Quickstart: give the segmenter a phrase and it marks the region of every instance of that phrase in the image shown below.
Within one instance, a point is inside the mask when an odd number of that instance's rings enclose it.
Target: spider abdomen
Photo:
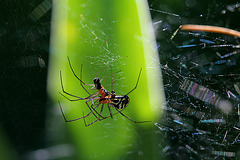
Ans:
[[[121,95],[117,95],[119,96],[115,96],[115,98],[111,98],[111,106],[112,104],[115,108],[120,109],[124,109],[129,104],[130,98],[128,96],[124,95],[123,96]]]

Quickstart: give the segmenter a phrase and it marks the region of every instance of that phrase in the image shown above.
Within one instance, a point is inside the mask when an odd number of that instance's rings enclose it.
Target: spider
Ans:
[[[59,103],[60,109],[66,123],[67,122],[72,122],[80,119],[84,119],[84,123],[86,127],[91,125],[98,121],[111,117],[112,119],[114,115],[119,113],[120,114],[129,120],[135,123],[140,123],[151,122],[149,121],[135,121],[130,118],[124,114],[123,115],[122,110],[126,108],[129,103],[130,99],[128,95],[136,89],[139,81],[142,69],[142,67],[140,70],[137,81],[135,87],[126,94],[124,95],[116,95],[112,88],[111,94],[101,85],[101,81],[108,77],[106,77],[102,79],[97,78],[98,74],[105,70],[107,67],[102,70],[103,71],[98,72],[93,80],[94,84],[87,84],[85,83],[81,80],[82,66],[81,67],[80,78],[76,75],[71,65],[71,63],[69,57],[67,57],[70,68],[74,76],[79,80],[80,84],[85,91],[89,94],[89,96],[85,98],[80,97],[67,92],[65,90],[63,86],[61,70],[60,73],[60,79],[62,91],[64,93],[58,92],[69,101],[74,101],[85,100],[85,102],[90,111],[88,114],[84,115],[81,117],[69,120],[67,120],[63,112],[60,102]],[[91,114],[93,114],[96,118],[95,120],[88,124],[86,122],[85,118],[89,116]],[[106,117],[102,116],[104,105],[107,105],[110,115]],[[94,86],[90,89],[94,89],[99,90],[91,95],[84,86]],[[101,108],[99,113],[96,109],[101,105]],[[117,111],[117,112],[113,114],[111,108],[112,108]],[[75,98],[77,99],[71,99],[66,96],[67,95]],[[117,73],[111,74],[111,76],[112,76],[121,71],[115,72]],[[92,102],[91,106],[90,104],[89,106],[88,102]],[[112,79],[112,84],[111,84],[113,87],[113,76]]]

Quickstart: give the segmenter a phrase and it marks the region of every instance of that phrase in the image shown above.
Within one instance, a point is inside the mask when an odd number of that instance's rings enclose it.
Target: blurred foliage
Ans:
[[[1,128],[0,126],[0,137],[1,141],[0,146],[0,158],[6,160],[14,160],[16,159],[16,155],[14,151],[12,149],[12,145],[10,144],[9,143],[8,139],[6,138],[2,129]]]

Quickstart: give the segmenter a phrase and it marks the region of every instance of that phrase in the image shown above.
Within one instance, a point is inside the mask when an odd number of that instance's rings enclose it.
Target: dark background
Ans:
[[[49,49],[50,30],[51,18],[51,10],[46,13],[43,17],[36,21],[32,20],[28,15],[43,1],[39,0],[28,0],[24,1],[16,0],[11,1],[1,0],[0,15],[1,15],[0,22],[0,45],[1,43],[0,51],[1,55],[0,72],[0,91],[1,99],[0,116],[1,126],[5,132],[11,144],[19,155],[19,158],[28,151],[37,149],[45,146],[45,138],[44,134],[47,96],[46,91],[47,68]],[[46,66],[39,67],[38,57],[41,57],[45,62]]]
[[[47,147],[45,136],[45,124],[46,112],[49,106],[47,102],[46,85],[49,49],[51,20],[51,9],[39,18],[34,20],[30,16],[31,12],[41,4],[42,0],[1,0],[0,19],[0,53],[1,57],[0,70],[0,94],[1,98],[0,105],[0,116],[1,126],[17,154],[20,159],[24,159],[27,152],[42,148]],[[233,84],[238,84],[239,79],[238,76],[225,76],[221,78],[217,75],[235,74],[239,73],[239,55],[232,56],[230,64],[214,65],[212,64],[219,59],[211,53],[220,52],[224,55],[234,50],[216,48],[205,50],[198,48],[189,48],[182,50],[175,46],[190,44],[190,40],[196,44],[200,44],[198,37],[194,37],[180,32],[172,41],[170,39],[174,31],[182,24],[204,24],[224,27],[234,29],[239,31],[239,18],[240,12],[238,7],[230,11],[226,7],[231,4],[237,4],[237,1],[213,0],[207,0],[199,1],[193,0],[177,1],[149,0],[149,4],[150,8],[155,9],[150,11],[154,22],[161,21],[160,25],[155,25],[157,39],[160,58],[162,65],[168,64],[176,73],[180,73],[191,78],[192,80],[212,89],[217,93],[222,93],[223,96],[227,97],[226,90],[231,90],[238,98],[239,94],[233,89]],[[176,127],[172,131],[168,131],[165,135],[173,149],[165,153],[168,158],[173,158],[177,159],[186,158],[198,159],[202,154],[205,157],[220,159],[229,158],[225,156],[214,156],[206,151],[202,152],[197,146],[201,138],[190,138],[185,136],[192,133],[182,131]],[[228,125],[222,126],[222,130],[216,130],[216,126],[206,126],[204,131],[211,131],[209,136],[212,141],[220,142],[223,138],[225,131],[229,131],[229,142],[222,145],[212,145],[211,150],[225,151],[234,148],[237,154],[239,147],[239,141],[235,145],[229,143],[238,137],[236,132],[232,132],[232,127],[237,125],[238,119],[238,115],[234,114],[228,120]],[[173,106],[178,102],[187,105],[191,103],[199,107],[207,105],[198,100],[188,96],[177,89],[179,84],[180,79],[173,78],[167,74],[163,73],[168,106]],[[202,35],[212,37],[208,40],[219,38],[224,40],[220,44],[239,44],[239,39],[226,35],[199,33]],[[205,56],[197,57],[200,67],[189,69],[195,66],[190,62],[195,58],[179,61],[175,61],[171,58],[178,56],[183,57],[195,51]],[[186,117],[192,121],[192,126],[196,128],[202,127],[194,124],[199,121],[195,118],[189,117],[182,113],[178,115]],[[194,143],[194,149],[199,153],[197,154],[186,149],[186,144],[190,145]],[[167,122],[171,121],[171,113],[168,114],[163,121]],[[38,59],[44,59],[45,65],[39,63]],[[206,112],[210,111],[206,109],[199,109],[199,111]],[[238,105],[238,100],[234,99],[233,103]],[[181,68],[182,63],[188,67]],[[172,15],[176,14],[180,16]]]

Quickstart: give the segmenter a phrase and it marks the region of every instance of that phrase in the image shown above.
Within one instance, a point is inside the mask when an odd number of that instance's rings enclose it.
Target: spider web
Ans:
[[[181,159],[236,159],[239,155],[239,137],[240,133],[239,90],[239,39],[230,36],[200,32],[180,31],[174,36],[175,31],[181,24],[200,24],[204,21],[215,26],[226,26],[226,20],[228,24],[227,28],[233,28],[239,31],[239,25],[229,19],[229,17],[239,16],[239,3],[212,2],[201,4],[196,1],[186,1],[185,6],[181,4],[175,6],[182,6],[178,9],[171,7],[166,2],[162,2],[160,7],[156,6],[160,2],[152,1],[150,6],[152,7],[151,11],[157,37],[165,90],[167,105],[166,103],[165,114],[160,122],[154,124],[159,130],[161,135],[165,137],[167,141],[165,145],[161,144],[162,153],[168,158]]]
[[[108,34],[113,32],[112,28],[116,22],[117,23],[114,19],[111,21],[112,25],[106,24],[106,20],[104,18],[98,17],[95,21],[87,20],[86,19],[84,14],[80,15],[79,28],[78,28],[80,32],[88,33],[86,34],[88,35],[84,37],[84,41],[80,41],[80,45],[81,43],[85,44],[89,44],[89,47],[96,48],[99,54],[99,56],[96,55],[92,56],[86,56],[82,59],[92,65],[95,65],[100,67],[104,67],[107,65],[112,64],[117,61],[117,62],[121,64],[125,63],[121,61],[122,57],[118,54],[119,50],[120,49],[118,44],[114,41],[114,34]],[[118,66],[113,66],[116,67]]]

